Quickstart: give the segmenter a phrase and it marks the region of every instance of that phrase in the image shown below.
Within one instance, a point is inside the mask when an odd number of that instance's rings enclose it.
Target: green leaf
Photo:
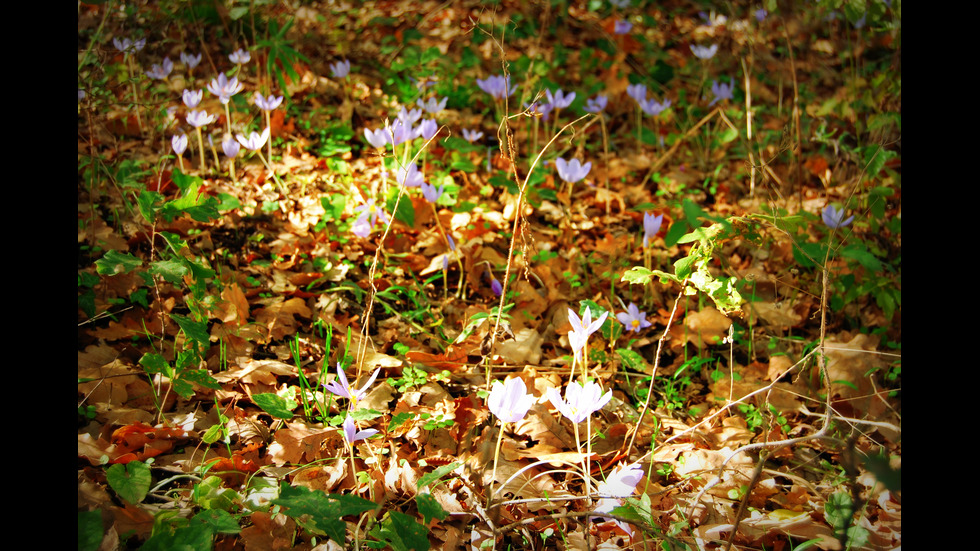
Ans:
[[[295,519],[299,523],[328,537],[339,544],[345,544],[346,524],[343,516],[354,515],[376,508],[375,504],[356,496],[328,494],[301,486],[293,486],[286,484],[281,487],[279,497],[270,503],[284,507],[283,513]]]
[[[211,550],[213,546],[213,540],[214,534],[209,527],[201,522],[178,528],[165,527],[163,531],[155,533],[140,547],[140,551],[194,551]]]
[[[203,350],[208,348],[210,341],[210,336],[208,332],[208,326],[207,321],[196,321],[182,315],[171,313],[170,316],[178,325],[188,338],[198,343]]]
[[[447,474],[453,471],[463,463],[455,462],[438,468],[433,471],[422,476],[418,481],[417,486],[420,490],[431,484]]]
[[[183,262],[174,260],[162,260],[154,262],[150,265],[149,272],[154,275],[159,276],[169,283],[181,284],[184,276],[189,274],[190,270]]]
[[[626,367],[631,370],[642,373],[647,373],[649,370],[648,365],[644,358],[638,352],[628,349],[622,349],[622,348],[615,351]]]
[[[646,268],[637,266],[630,269],[622,276],[621,281],[628,282],[631,284],[645,285],[649,283],[655,272]]]
[[[428,551],[430,547],[427,528],[416,521],[412,516],[396,511],[388,511],[380,524],[371,529],[370,535],[387,544],[395,551]]]
[[[294,401],[287,401],[285,398],[273,393],[252,394],[253,402],[257,405],[264,411],[275,417],[286,420],[291,419],[294,415],[292,411],[298,404]]]
[[[103,257],[95,262],[98,273],[104,275],[114,275],[122,273],[127,273],[142,266],[142,261],[138,258],[128,253],[123,253],[113,250],[109,250]]]
[[[419,512],[423,518],[423,523],[427,526],[432,518],[442,520],[446,518],[448,514],[431,494],[425,493],[420,493],[415,498]]]
[[[228,511],[221,509],[209,509],[199,513],[192,518],[192,523],[199,523],[208,527],[212,533],[225,534],[237,534],[241,532],[241,528],[236,520]]]
[[[112,489],[123,499],[132,504],[138,504],[144,499],[149,490],[151,482],[151,474],[149,466],[139,461],[132,461],[127,464],[113,464],[106,470],[106,479]]]
[[[901,491],[901,469],[892,469],[889,457],[882,449],[878,453],[867,455],[863,461],[865,466],[876,478],[880,482],[889,490],[896,493]]]
[[[676,220],[670,227],[664,237],[665,244],[668,248],[676,245],[679,239],[688,232],[688,230],[691,226],[684,220]]]
[[[77,547],[79,551],[95,551],[99,548],[103,538],[104,533],[102,521],[101,511],[97,509],[92,511],[78,511],[77,535],[78,543]]]
[[[161,193],[152,191],[142,191],[137,198],[137,204],[141,214],[146,221],[150,223],[155,222],[157,213],[164,201],[164,197]]]
[[[698,258],[692,256],[682,258],[675,262],[675,277],[679,280],[687,279],[693,272],[694,264]]]
[[[140,358],[139,362],[144,368],[147,373],[154,374],[167,374],[170,370],[170,366],[166,359],[162,355],[154,353],[146,353]]]
[[[395,199],[397,198],[397,189],[392,189],[396,192],[393,197],[389,199],[388,204],[386,205],[389,211],[395,207],[395,201],[397,200],[397,208],[394,214],[396,219],[403,222],[410,227],[414,227],[415,215],[415,211],[412,202],[407,194],[399,200]]]
[[[215,390],[219,390],[223,388],[206,369],[194,369],[192,370],[185,370],[180,373],[181,379],[191,382],[203,387]]]

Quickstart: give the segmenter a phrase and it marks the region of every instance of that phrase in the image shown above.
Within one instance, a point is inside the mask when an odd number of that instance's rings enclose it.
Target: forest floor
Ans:
[[[901,36],[900,1],[767,3],[717,12],[685,2],[391,2],[111,2],[79,5],[78,216],[78,549],[193,549],[893,549],[901,546]],[[602,392],[570,406],[572,387],[588,381]]]

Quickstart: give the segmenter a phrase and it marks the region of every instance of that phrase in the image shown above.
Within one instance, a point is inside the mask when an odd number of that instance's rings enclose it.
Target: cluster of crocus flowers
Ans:
[[[603,408],[612,397],[611,389],[603,393],[600,385],[594,381],[589,381],[583,385],[576,382],[570,382],[566,388],[564,400],[556,387],[548,389],[546,396],[555,408],[565,417],[575,424],[585,421],[589,416]]]
[[[556,388],[551,388],[546,392],[546,396],[555,408],[566,418],[572,422],[578,451],[582,454],[579,426],[582,421],[587,421],[587,433],[586,453],[582,455],[582,466],[585,477],[587,494],[591,494],[591,478],[589,457],[591,456],[591,415],[604,407],[612,399],[612,391],[608,390],[604,394],[600,385],[594,381],[589,381],[581,384],[570,380],[566,388],[564,400]]]

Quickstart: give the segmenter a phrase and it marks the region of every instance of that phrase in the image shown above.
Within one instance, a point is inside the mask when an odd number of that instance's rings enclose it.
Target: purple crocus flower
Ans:
[[[188,89],[184,89],[182,93],[182,98],[184,103],[187,107],[191,109],[195,109],[199,105],[203,98],[203,90],[199,90],[193,91]]]
[[[386,145],[390,140],[390,136],[384,128],[373,130],[365,127],[364,132],[366,140],[373,146],[378,149],[384,149]]]
[[[179,156],[185,152],[188,145],[188,137],[184,134],[181,134],[172,136],[172,147],[175,153]]]
[[[187,114],[186,119],[187,123],[197,128],[199,128],[205,125],[209,124],[215,120],[215,115],[210,115],[204,110],[192,110]]]
[[[499,297],[502,293],[503,289],[502,285],[498,279],[491,277],[491,289],[494,294]]]
[[[571,92],[566,95],[560,87],[553,95],[550,89],[545,91],[548,103],[555,108],[562,109],[568,107],[574,100],[576,96],[576,92]]]
[[[671,105],[671,100],[667,99],[660,103],[651,98],[652,99],[646,100],[639,103],[641,110],[648,115],[653,116],[658,116]]]
[[[630,22],[623,20],[616,20],[614,24],[614,34],[621,35],[629,33],[632,28],[632,24]]]
[[[482,138],[484,134],[482,131],[478,131],[467,129],[462,129],[463,136],[467,141],[471,143]]]
[[[424,103],[420,98],[416,100],[416,104],[430,114],[436,114],[445,109],[448,100],[448,96],[438,100],[434,97],[430,98]]]
[[[646,312],[640,312],[636,304],[631,302],[628,307],[626,312],[621,312],[616,315],[617,319],[626,327],[627,331],[637,332],[652,325],[646,318]]]
[[[732,100],[733,96],[732,85],[729,83],[720,83],[717,81],[713,81],[711,89],[715,97],[709,104],[710,106],[721,100]]]
[[[156,64],[152,65],[150,70],[145,72],[150,79],[165,80],[173,69],[173,64],[169,57],[165,57],[161,64]]]
[[[376,205],[374,199],[369,199],[366,203],[353,209],[363,217],[369,220],[369,228],[376,224],[379,218],[382,224],[388,224],[388,218],[382,207]]]
[[[202,54],[200,53],[195,56],[195,55],[185,52],[181,52],[180,56],[180,60],[186,65],[188,69],[193,69],[199,64],[202,59]]]
[[[141,38],[134,41],[128,38],[119,39],[118,37],[113,39],[113,44],[116,48],[116,49],[125,54],[133,54],[142,50],[146,42],[144,38]]]
[[[355,220],[351,227],[351,232],[356,236],[364,238],[370,234],[372,227],[367,215],[362,215]]]
[[[264,111],[271,111],[277,108],[282,102],[284,98],[283,96],[275,96],[274,94],[270,94],[267,98],[262,96],[260,93],[256,93],[254,99],[256,107],[257,106]]]
[[[222,104],[227,104],[230,100],[231,96],[235,95],[243,89],[243,85],[238,81],[237,77],[228,78],[224,73],[220,73],[217,77],[209,82],[207,88],[212,94],[218,97]]]
[[[222,148],[225,155],[229,158],[233,159],[239,155],[240,149],[240,144],[234,139],[230,136],[227,136],[222,142]]]
[[[591,168],[591,162],[588,162],[583,165],[577,158],[570,161],[566,161],[562,158],[557,158],[555,162],[559,175],[565,182],[572,183],[576,182],[584,178],[589,172]]]
[[[845,219],[844,220],[845,211],[844,209],[838,210],[834,205],[827,205],[823,210],[821,215],[824,222],[829,228],[836,229],[849,225],[853,221],[854,217],[853,215]]]
[[[696,45],[692,44],[690,47],[693,54],[700,59],[704,60],[711,59],[717,52],[718,48],[718,44],[713,44],[709,46],[704,46]]]
[[[758,22],[761,22],[765,20],[768,14],[767,10],[763,8],[758,8],[760,9],[755,10],[754,15]]]
[[[594,512],[599,514],[609,513],[621,504],[621,499],[632,495],[635,491],[644,474],[642,467],[637,463],[633,463],[626,466],[619,465],[609,473],[608,477],[597,485],[596,490],[597,495],[612,497],[600,497]],[[625,523],[616,519],[616,524],[620,526],[626,533],[631,534],[633,530]]]
[[[251,151],[257,151],[264,145],[269,138],[270,134],[270,130],[267,126],[261,134],[254,131],[251,132],[247,138],[243,133],[236,134],[236,139],[240,142],[242,146]]]
[[[358,389],[353,388],[348,380],[340,363],[338,361],[337,366],[337,372],[338,378],[328,383],[324,383],[323,387],[328,391],[339,397],[345,398],[350,401],[350,408],[353,409],[358,401],[364,398],[368,389],[378,376],[380,369],[376,369],[365,385]]]
[[[649,212],[645,212],[643,221],[644,231],[643,246],[648,248],[651,244],[653,239],[659,231],[662,225],[663,215],[655,215]]]
[[[628,85],[626,90],[627,94],[639,104],[641,104],[646,100],[647,90],[646,85],[640,83]]]
[[[604,95],[599,94],[594,98],[590,98],[586,100],[586,105],[584,109],[587,112],[593,113],[597,113],[603,111],[607,105],[609,99]]]
[[[240,48],[228,56],[230,61],[235,64],[244,64],[249,62],[251,58],[250,53],[246,50]]]
[[[411,123],[407,123],[405,120],[398,118],[387,127],[386,126],[385,131],[389,140],[395,146],[413,139],[417,136],[416,130],[412,128]]]
[[[333,77],[340,79],[347,77],[350,71],[351,65],[349,60],[345,59],[344,60],[336,62],[330,65],[331,72]]]
[[[406,167],[400,168],[396,173],[396,181],[401,185],[408,187],[420,187],[424,181],[424,177],[417,167],[416,163],[411,163]]]
[[[521,377],[513,377],[502,383],[498,380],[493,382],[487,401],[487,406],[494,415],[503,422],[517,423],[523,419],[534,402],[533,396],[527,393],[526,385]]]
[[[541,115],[543,119],[547,121],[549,118],[550,111],[552,111],[555,107],[555,105],[548,103],[537,102],[533,102],[529,104],[525,104],[525,108],[529,110],[532,113],[537,113]]]
[[[500,75],[493,75],[484,80],[478,79],[476,81],[477,85],[485,92],[491,95],[495,100],[499,100],[514,93],[516,86],[510,87],[509,81],[509,77],[505,77]]]
[[[378,433],[379,431],[375,429],[366,429],[358,431],[356,427],[355,422],[352,416],[348,415],[342,425],[345,439],[350,445],[357,441],[366,439]]]
[[[566,388],[564,400],[556,387],[549,388],[546,394],[549,400],[562,415],[577,424],[583,421],[593,413],[601,409],[608,403],[612,396],[612,390],[608,390],[604,395],[600,385],[593,381],[590,381],[584,385],[571,381]]]
[[[584,348],[590,335],[601,328],[609,313],[605,311],[595,322],[591,318],[591,311],[587,308],[582,318],[579,318],[577,314],[569,308],[568,313],[569,321],[573,329],[568,334],[569,342],[576,356],[578,356]]]
[[[438,130],[438,125],[434,119],[424,119],[418,124],[417,131],[418,135],[427,141],[434,137]]]
[[[442,195],[444,191],[445,186],[443,185],[437,188],[433,185],[423,182],[421,185],[421,190],[425,199],[429,202],[435,204]]]

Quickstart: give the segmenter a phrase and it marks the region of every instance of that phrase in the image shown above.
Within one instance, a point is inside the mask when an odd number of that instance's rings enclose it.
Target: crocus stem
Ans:
[[[288,194],[284,185],[278,177],[275,172],[260,151],[256,150],[256,152],[259,156],[263,163],[272,175],[284,197]]]
[[[229,135],[231,135],[232,132],[231,127],[231,121],[229,104],[225,102],[224,107],[225,105],[226,117],[226,128]]]
[[[487,502],[487,508],[491,504],[494,493],[493,492],[493,488],[496,477],[497,468],[502,441],[502,437],[504,430],[505,424],[502,420],[498,436],[494,457],[494,466],[490,483],[488,487],[489,488]]]
[[[451,249],[454,254],[455,258],[460,270],[460,278],[458,291],[457,292],[457,296],[461,293],[463,286],[463,272],[464,274],[463,266],[460,255],[456,249],[451,243],[447,232],[444,227],[443,227],[434,203],[431,203],[436,222],[447,243],[447,246]]]
[[[232,158],[233,159],[229,159],[229,172],[232,179],[235,184],[237,184],[237,177],[235,167],[234,159]]]
[[[199,141],[200,167],[201,172],[204,173],[206,169],[205,168],[205,156],[203,139],[203,135],[201,127],[197,127],[197,133]]]
[[[588,473],[588,461],[586,456],[582,452],[582,450],[578,423],[574,423],[574,430],[577,449],[582,461],[581,463],[585,480],[586,492],[586,496],[591,495],[591,488],[590,479]]]
[[[135,78],[133,78],[135,71],[133,67],[133,61],[131,56],[127,53],[126,57],[130,68],[129,72],[129,76],[131,80],[131,86],[133,91],[134,107],[135,114],[139,130],[142,135],[143,132],[139,104],[139,96],[138,96]]]
[[[185,168],[183,162],[182,155],[178,155],[178,158],[181,172],[185,172]]]
[[[268,158],[271,159],[272,157],[272,149],[271,126],[271,115],[269,111],[265,111],[266,127],[270,129],[270,137],[267,145],[268,149]]]
[[[610,192],[608,162],[609,153],[608,148],[608,140],[606,127],[604,123],[604,117],[601,112],[599,114],[601,131],[603,140],[604,156],[603,161],[606,169],[605,172],[605,187],[607,192],[606,209],[607,216],[610,212],[612,200]]]

